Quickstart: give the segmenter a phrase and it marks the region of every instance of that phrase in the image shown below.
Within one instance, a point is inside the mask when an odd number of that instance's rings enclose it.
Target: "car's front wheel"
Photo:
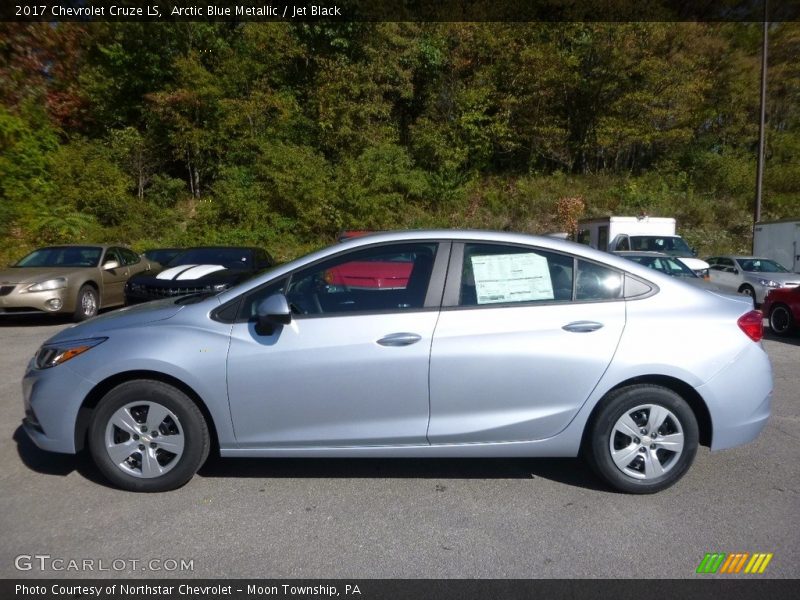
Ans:
[[[699,435],[697,422],[692,410],[682,397],[666,387],[648,384],[637,384],[614,391],[605,400],[589,427],[587,442],[587,458],[596,473],[615,489],[629,493],[644,494],[657,492],[671,486],[681,478],[692,464],[697,450]]]
[[[75,310],[73,316],[73,321],[82,321],[88,319],[97,315],[99,307],[99,296],[97,291],[92,285],[86,284],[80,288],[77,298]]]
[[[789,307],[783,304],[777,304],[770,310],[769,317],[769,324],[771,329],[776,335],[785,336],[791,332],[794,326],[793,317]]]
[[[100,471],[114,484],[123,489],[140,492],[160,492],[178,488],[189,481],[208,457],[210,443],[208,427],[202,414],[195,403],[184,393],[171,385],[151,380],[136,380],[121,384],[108,392],[95,409],[88,433],[88,438],[91,454]]]

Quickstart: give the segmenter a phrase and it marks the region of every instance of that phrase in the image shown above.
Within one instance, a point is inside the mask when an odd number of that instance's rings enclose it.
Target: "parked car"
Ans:
[[[341,243],[280,266],[223,292],[167,299],[124,309],[56,334],[41,346],[24,375],[25,431],[42,449],[73,454],[86,444],[100,471],[117,486],[134,491],[165,491],[187,483],[214,447],[225,457],[379,457],[584,456],[608,484],[627,493],[652,493],[674,484],[689,469],[700,443],[719,450],[747,443],[757,437],[770,415],[772,380],[770,362],[762,346],[762,316],[747,299],[707,293],[634,262],[563,240],[509,233],[458,231],[418,231],[376,234]],[[404,287],[352,289],[326,283],[324,274],[343,265],[367,261],[390,262],[394,256],[413,263]]]
[[[125,287],[125,298],[127,305],[168,297],[173,297],[196,293],[219,292],[247,279],[274,265],[272,257],[263,249],[244,247],[197,247],[186,250],[170,261],[163,270],[158,273],[131,278]]]
[[[95,316],[99,309],[122,305],[124,301],[123,289],[129,277],[146,272],[152,267],[131,249],[117,246],[97,245],[64,245],[40,248],[23,257],[14,265],[0,273],[0,315],[56,313],[71,314],[74,320],[79,321]]]
[[[769,290],[781,287],[795,287],[800,285],[800,274],[792,273],[774,260],[750,256],[731,256],[708,257],[710,267],[709,271],[711,281],[723,289],[741,293],[753,298],[757,305],[763,302],[766,294]]]
[[[186,248],[158,248],[156,249],[152,249],[146,250],[143,254],[144,257],[150,261],[157,264],[162,268],[182,253],[186,252]]]
[[[766,296],[762,308],[764,314],[768,317],[770,328],[776,335],[785,336],[790,334],[797,329],[800,324],[800,286],[791,288],[779,288],[770,290]]]
[[[720,291],[719,287],[700,276],[694,271],[687,266],[680,260],[668,254],[655,252],[616,251],[614,254],[638,263],[671,276],[679,278],[689,284],[714,291]]]

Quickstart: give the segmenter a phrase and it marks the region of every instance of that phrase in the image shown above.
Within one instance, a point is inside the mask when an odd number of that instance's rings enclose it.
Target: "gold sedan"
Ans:
[[[0,272],[0,316],[23,314],[70,313],[77,322],[95,316],[100,309],[124,304],[124,286],[129,277],[152,270],[150,262],[125,247],[102,245],[65,245],[41,248],[32,252],[7,269]]]

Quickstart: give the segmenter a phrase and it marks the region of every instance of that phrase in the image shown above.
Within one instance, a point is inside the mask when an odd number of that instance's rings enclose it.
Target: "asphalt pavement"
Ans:
[[[767,552],[775,554],[762,577],[796,577],[800,570],[800,338],[764,340],[775,375],[773,417],[759,438],[749,446],[713,453],[701,447],[692,470],[675,486],[654,496],[632,496],[611,492],[578,459],[404,460],[366,459],[213,459],[181,490],[150,496],[119,491],[106,484],[87,457],[51,454],[36,449],[18,426],[23,415],[20,382],[26,364],[41,342],[69,323],[38,319],[0,320],[0,577],[67,577],[454,578],[620,577],[641,578],[718,577],[694,573],[706,552]]]

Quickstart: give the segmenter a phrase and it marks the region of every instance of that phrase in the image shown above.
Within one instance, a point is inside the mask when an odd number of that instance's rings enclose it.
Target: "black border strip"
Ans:
[[[32,598],[39,600],[62,600],[66,598],[98,598],[102,600],[131,600],[143,598],[154,600],[224,598],[233,600],[292,599],[352,598],[362,600],[392,599],[397,600],[453,600],[488,599],[519,600],[562,598],[577,600],[603,598],[619,600],[641,600],[643,590],[661,590],[659,596],[689,600],[717,598],[728,600],[745,600],[768,597],[772,600],[795,599],[800,591],[797,580],[770,580],[751,575],[723,578],[712,576],[688,580],[542,580],[496,579],[474,580],[412,579],[406,580],[368,579],[293,580],[283,579],[210,579],[200,580],[178,579],[146,580],[118,579],[27,579],[3,580],[0,584],[0,597],[5,599]],[[82,588],[103,588],[100,594],[68,592]],[[40,593],[21,593],[16,586],[39,587]],[[292,588],[307,588],[311,593],[283,593]],[[259,593],[259,589],[276,588],[278,593]],[[132,593],[120,593],[126,586],[139,591]],[[255,586],[256,592],[248,592],[248,586]],[[115,589],[117,593],[108,593],[108,589]]]
[[[450,0],[272,0],[4,0],[0,5],[0,21],[33,22],[130,22],[134,21],[167,22],[174,21],[231,22],[261,21],[266,22],[450,22],[577,22],[683,21],[704,22],[759,22],[765,20],[773,22],[800,21],[800,0]]]

